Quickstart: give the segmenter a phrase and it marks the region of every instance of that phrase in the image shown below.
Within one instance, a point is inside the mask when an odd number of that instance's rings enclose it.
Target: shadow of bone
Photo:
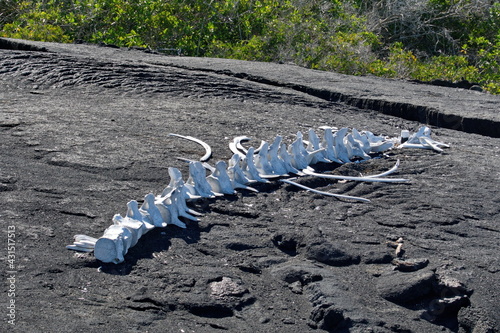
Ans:
[[[193,244],[199,242],[200,238],[200,230],[197,225],[197,222],[192,222],[184,220],[188,227],[184,229],[171,225],[164,228],[155,228],[141,237],[136,245],[131,247],[125,256],[125,261],[119,264],[109,263],[103,263],[96,259],[88,265],[92,267],[98,266],[101,272],[113,275],[129,275],[137,264],[139,260],[146,259],[155,260],[155,253],[166,252],[172,244],[172,238],[178,238],[184,240],[188,244]]]

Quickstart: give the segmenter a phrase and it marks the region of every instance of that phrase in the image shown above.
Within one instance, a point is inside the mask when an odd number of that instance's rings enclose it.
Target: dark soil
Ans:
[[[102,264],[92,256],[66,250],[76,233],[99,237],[110,224],[113,214],[125,214],[128,200],[142,200],[147,193],[159,194],[169,182],[168,167],[177,167],[187,176],[187,164],[175,157],[198,159],[204,152],[200,145],[167,135],[172,132],[204,139],[213,148],[213,161],[230,159],[228,144],[234,136],[247,135],[256,146],[262,140],[271,141],[278,133],[290,141],[296,132],[325,125],[356,128],[395,137],[402,129],[417,130],[422,123],[340,103],[288,87],[195,67],[197,58],[181,60],[191,66],[168,65],[169,57],[157,56],[156,61],[146,61],[147,53],[115,49],[113,58],[107,48],[69,45],[44,49],[6,47],[0,51],[0,221],[2,228],[2,331],[45,332],[359,332],[498,332],[500,323],[500,243],[499,138],[433,126],[433,138],[451,145],[443,154],[427,150],[395,149],[378,159],[344,165],[333,172],[348,174],[371,174],[389,169],[399,159],[402,165],[396,176],[411,179],[406,184],[336,182],[303,177],[298,182],[326,191],[368,198],[372,203],[358,203],[309,193],[279,182],[257,185],[259,193],[240,191],[237,195],[198,201],[191,206],[204,214],[199,223],[186,220],[186,230],[173,226],[151,230],[127,253],[124,264]],[[486,99],[490,108],[498,110],[500,99],[477,92],[476,100]],[[15,257],[7,257],[8,236],[15,234]],[[453,108],[454,99],[442,96],[441,103]],[[395,248],[402,237],[403,251],[397,259]],[[365,89],[368,98],[378,95],[376,90]],[[339,165],[322,165],[322,169],[334,170]],[[453,88],[429,87],[443,92]],[[15,310],[7,308],[14,300]]]

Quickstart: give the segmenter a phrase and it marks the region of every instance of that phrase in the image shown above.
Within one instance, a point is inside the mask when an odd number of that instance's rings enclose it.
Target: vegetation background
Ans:
[[[438,79],[452,81],[466,80],[480,84],[484,90],[500,95],[500,2],[483,0],[270,0],[0,0],[0,36],[44,41],[105,43],[120,46],[149,48],[157,51],[192,56],[220,57],[251,60],[292,63],[309,68],[358,75],[371,75],[427,81]]]

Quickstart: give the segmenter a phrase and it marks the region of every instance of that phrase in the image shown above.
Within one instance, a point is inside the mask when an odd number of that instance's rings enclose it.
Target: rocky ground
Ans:
[[[113,214],[125,214],[128,200],[142,200],[147,193],[159,194],[169,182],[168,167],[177,167],[187,174],[187,165],[175,157],[198,159],[204,152],[200,145],[167,135],[175,133],[197,137],[212,145],[213,161],[230,159],[228,144],[235,136],[248,135],[256,146],[262,140],[271,141],[278,133],[290,141],[296,132],[325,125],[354,128],[397,137],[402,129],[417,130],[423,123],[381,113],[366,105],[364,110],[292,86],[255,79],[251,63],[245,63],[246,77],[228,70],[207,71],[206,59],[165,57],[142,52],[91,46],[4,42],[0,54],[0,214],[2,249],[2,327],[19,332],[406,332],[499,332],[500,321],[500,244],[499,139],[493,134],[432,126],[434,139],[450,144],[443,154],[427,150],[398,149],[389,151],[384,157],[361,163],[321,165],[317,169],[338,174],[355,175],[386,171],[399,159],[402,163],[396,176],[410,179],[410,183],[392,184],[341,182],[302,177],[299,182],[321,190],[369,198],[370,204],[319,196],[279,182],[257,185],[259,193],[240,191],[237,195],[195,202],[192,207],[204,214],[199,223],[186,220],[187,229],[170,226],[149,231],[128,253],[124,264],[102,264],[91,255],[66,250],[76,233],[99,237],[110,224]],[[450,97],[457,89],[425,86],[441,95],[440,105],[459,110],[464,119],[475,118],[482,110],[462,110],[457,100]],[[462,90],[458,91],[479,106],[485,101],[496,112],[500,104],[499,97]],[[374,85],[364,91],[367,100],[379,96],[373,77]],[[480,117],[498,128],[497,113]],[[307,75],[318,75],[315,71],[302,70],[303,80],[313,86]],[[280,82],[286,82],[286,65],[275,65],[284,72]],[[226,61],[234,69],[241,63]]]

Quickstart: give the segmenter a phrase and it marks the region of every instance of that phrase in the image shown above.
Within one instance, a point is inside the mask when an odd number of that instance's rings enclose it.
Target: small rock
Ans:
[[[290,284],[289,287],[293,293],[298,294],[302,294],[303,290],[302,283],[299,281],[297,281]]]
[[[310,316],[311,324],[308,326],[320,328],[324,330],[331,331],[337,329],[345,320],[344,316],[342,311],[329,304],[323,304],[316,307],[312,311]]]
[[[473,292],[467,288],[462,282],[457,279],[450,276],[444,275],[438,275],[438,281],[440,290],[441,288],[441,293],[445,293],[450,292],[455,296],[459,294],[470,294]]]
[[[417,300],[429,295],[433,292],[436,281],[436,275],[430,270],[426,269],[411,273],[403,273],[395,271],[381,276],[378,278],[377,285],[377,289],[381,297],[395,303],[402,304]]]
[[[218,299],[229,297],[238,297],[243,295],[248,290],[242,286],[241,283],[237,282],[232,279],[228,277],[222,277],[221,281],[212,282],[210,285],[211,295]]]
[[[359,263],[360,257],[355,255],[351,255],[338,248],[340,247],[333,244],[325,241],[324,242],[312,244],[307,248],[306,253],[307,258],[333,266],[345,266]]]
[[[391,262],[393,258],[393,255],[384,250],[371,250],[364,253],[363,252],[362,259],[363,263],[368,264],[386,264]]]
[[[271,273],[279,279],[288,283],[288,284],[292,284],[296,282],[299,282],[301,286],[305,286],[313,282],[320,281],[324,278],[318,273],[317,274],[318,269],[306,265],[287,263],[286,264],[274,267],[271,269]]]

